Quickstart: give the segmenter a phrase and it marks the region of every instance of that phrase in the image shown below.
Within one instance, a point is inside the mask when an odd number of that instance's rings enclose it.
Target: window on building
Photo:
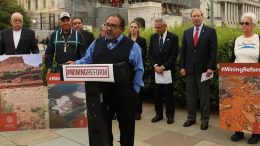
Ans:
[[[30,12],[31,8],[31,0],[28,0],[28,9]]]
[[[38,7],[38,0],[35,0],[35,8],[37,11]]]
[[[51,0],[51,7],[55,7],[55,0]]]
[[[46,0],[43,0],[43,8],[46,8]]]

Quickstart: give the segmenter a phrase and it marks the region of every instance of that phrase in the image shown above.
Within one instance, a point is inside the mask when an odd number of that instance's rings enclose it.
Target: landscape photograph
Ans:
[[[220,76],[219,81],[219,92],[220,100],[219,104],[220,114],[220,127],[227,130],[236,131],[250,132],[259,133],[260,115],[260,76]]]
[[[16,130],[25,130],[46,129],[48,126],[48,100],[47,87],[43,85],[42,77],[42,56],[38,54],[34,54],[32,55],[4,55],[0,57],[0,90],[1,106],[0,114],[7,114],[7,113],[16,115],[16,124],[17,122]],[[0,125],[3,127],[7,125]],[[8,128],[5,129],[8,130]]]

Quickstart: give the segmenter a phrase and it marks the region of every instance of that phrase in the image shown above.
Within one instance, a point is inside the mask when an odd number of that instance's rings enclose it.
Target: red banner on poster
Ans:
[[[60,78],[60,73],[49,73],[48,75],[47,73],[46,80],[47,78],[47,83],[50,84],[69,84],[84,83],[81,81],[61,81]]]
[[[223,63],[219,65],[219,75],[223,76],[227,75],[238,76],[244,75],[242,76],[260,76],[260,63]]]

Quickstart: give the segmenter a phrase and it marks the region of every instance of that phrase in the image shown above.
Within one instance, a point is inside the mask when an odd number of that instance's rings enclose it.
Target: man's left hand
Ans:
[[[208,77],[212,75],[213,74],[213,70],[211,69],[207,69],[206,77],[207,76]]]

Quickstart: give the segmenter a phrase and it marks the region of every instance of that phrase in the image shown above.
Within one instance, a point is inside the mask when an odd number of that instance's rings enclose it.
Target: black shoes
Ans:
[[[163,119],[163,117],[161,116],[156,115],[151,121],[153,123],[155,123]]]
[[[141,114],[137,113],[135,119],[136,120],[140,120],[141,118]]]
[[[231,136],[231,141],[234,141],[235,142],[240,140],[244,138],[244,133],[242,132],[234,132],[236,133]]]
[[[260,134],[252,134],[250,138],[248,139],[247,143],[250,144],[257,144],[258,142],[259,140],[260,142]]]
[[[196,123],[195,121],[191,120],[187,120],[183,125],[183,127],[188,127]]]
[[[169,117],[168,119],[167,117],[167,124],[173,124],[174,122],[174,121],[173,117]]]
[[[247,143],[250,144],[257,144],[258,142],[259,140],[260,142],[260,134],[252,134],[250,138],[248,139]],[[236,133],[231,136],[231,141],[234,141],[235,142],[240,140],[244,138],[244,133],[242,132],[234,132]]]
[[[203,130],[207,130],[208,128],[208,122],[202,122],[201,125],[200,129]]]

